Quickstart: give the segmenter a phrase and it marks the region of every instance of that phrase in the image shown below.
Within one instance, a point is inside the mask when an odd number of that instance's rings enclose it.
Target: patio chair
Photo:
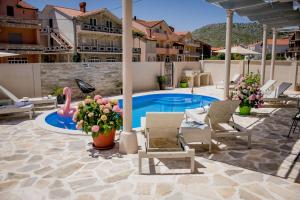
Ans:
[[[96,90],[95,87],[94,87],[87,83],[82,80],[78,79],[75,79],[77,85],[83,94],[88,94],[94,92]]]
[[[284,104],[288,102],[289,101],[296,101],[297,105],[298,108],[299,106],[299,101],[300,99],[296,97],[291,97],[284,94],[284,93],[292,84],[293,83],[286,82],[282,82],[278,87],[269,94],[264,94],[263,98],[264,102],[275,103],[284,103]]]
[[[16,96],[4,87],[5,86],[0,85],[0,90],[7,96],[16,104],[14,105],[20,106],[24,106],[26,104],[32,104],[36,105],[41,104],[46,104],[53,103],[56,109],[57,107],[57,98],[53,96],[54,97],[43,97],[27,98],[23,97],[22,99],[17,98]]]
[[[293,135],[298,125],[298,123],[300,120],[300,108],[299,111],[292,119],[293,121],[292,120],[292,124],[291,126],[287,137],[290,137],[292,133]]]
[[[211,128],[212,138],[230,137],[235,136],[244,136],[248,138],[248,148],[251,148],[251,133],[248,131],[243,127],[239,125],[234,122],[233,115],[240,103],[239,101],[226,100],[224,101],[220,101],[214,102],[212,103],[208,112],[204,120]]]
[[[29,114],[29,118],[32,119],[34,112],[34,106],[33,104],[29,104],[29,105],[20,106],[12,105],[4,105],[0,106],[0,114],[8,114],[24,112],[28,112]]]
[[[243,127],[235,123],[233,119],[233,115],[235,111],[239,105],[239,101],[226,100],[224,101],[219,101],[211,103],[211,105],[209,109],[206,113],[198,113],[200,114],[194,113],[190,114],[189,112],[186,112],[186,117],[191,119],[201,124],[206,123],[211,129],[212,139],[217,138],[226,137],[239,136],[243,136],[248,137],[248,148],[252,147],[251,146],[251,133],[249,132]]]
[[[139,163],[139,173],[142,174],[142,159],[145,158],[190,158],[191,166],[191,173],[195,172],[194,171],[194,157],[195,153],[194,149],[190,149],[187,145],[183,138],[179,133],[181,123],[184,119],[184,113],[178,112],[150,112],[146,114],[145,127],[145,148],[138,151]]]
[[[242,76],[242,74],[235,74],[231,80],[230,83],[230,87],[234,87],[240,79]],[[222,89],[224,88],[224,84],[225,84],[224,80],[221,81],[216,84],[216,88]]]

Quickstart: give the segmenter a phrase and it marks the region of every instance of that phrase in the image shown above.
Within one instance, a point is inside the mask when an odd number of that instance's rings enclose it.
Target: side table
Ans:
[[[208,144],[209,146],[209,151],[210,153],[212,148],[211,139],[211,131],[210,127],[206,124],[200,124],[196,122],[189,120],[183,120],[181,124],[180,133],[183,137],[187,144],[188,143],[197,143]]]

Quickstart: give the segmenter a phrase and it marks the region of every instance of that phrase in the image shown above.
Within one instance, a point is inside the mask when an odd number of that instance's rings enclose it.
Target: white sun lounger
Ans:
[[[19,107],[15,105],[10,105],[0,106],[0,114],[8,114],[24,112],[28,112],[29,113],[29,117],[31,120],[34,113],[34,105],[32,104],[28,104],[30,105],[27,105]]]
[[[291,97],[284,94],[284,93],[292,84],[293,83],[286,82],[282,82],[278,87],[269,94],[264,94],[263,98],[264,102],[268,102],[273,103],[271,102],[278,103],[287,103],[289,101],[295,101],[297,102],[297,106],[299,106],[299,102],[300,98],[295,97]]]
[[[47,97],[29,98],[28,100],[23,98],[24,99],[20,99],[18,98],[12,93],[4,87],[1,84],[0,86],[0,90],[12,100],[13,100],[16,105],[23,104],[24,104],[25,101],[29,103],[37,105],[40,104],[54,104],[55,108],[57,108],[57,101],[56,97],[52,96],[53,97]]]
[[[274,89],[274,86],[277,81],[275,80],[268,80],[264,85],[260,87],[260,89],[262,93],[262,94],[266,95],[271,93]]]
[[[199,123],[206,123],[211,129],[211,131],[212,139],[216,138],[238,136],[243,136],[248,137],[248,148],[252,147],[251,146],[251,133],[244,128],[237,124],[233,121],[233,115],[239,105],[240,101],[224,100],[226,101],[221,101],[213,102],[210,107],[207,113],[194,113],[191,115],[188,114],[190,113],[186,113],[186,117],[189,118]]]
[[[214,102],[212,103],[208,112],[205,118],[205,122],[211,127],[212,137],[213,138],[225,137],[240,136],[244,136],[248,138],[248,148],[252,147],[251,146],[251,132],[247,131],[246,129],[235,123],[233,119],[233,115],[240,103],[239,101],[225,100],[226,101],[222,101]]]
[[[184,119],[184,113],[168,112],[151,112],[146,114],[145,127],[145,148],[138,151],[139,163],[139,173],[142,174],[142,159],[145,158],[190,158],[191,162],[191,173],[195,172],[194,171],[194,157],[195,153],[194,149],[190,149],[186,143],[183,138],[179,133],[181,123]]]
[[[233,87],[236,83],[237,85],[237,83],[240,79],[242,76],[242,74],[235,74],[230,82],[230,86]],[[225,84],[224,80],[221,81],[216,84],[216,88],[222,89],[224,88],[224,84]]]

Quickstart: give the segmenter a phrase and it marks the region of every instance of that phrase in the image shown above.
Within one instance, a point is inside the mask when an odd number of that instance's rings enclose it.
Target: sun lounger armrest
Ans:
[[[234,128],[240,131],[241,132],[247,132],[247,129],[243,127],[238,124],[237,124],[234,122],[229,122],[230,125]]]

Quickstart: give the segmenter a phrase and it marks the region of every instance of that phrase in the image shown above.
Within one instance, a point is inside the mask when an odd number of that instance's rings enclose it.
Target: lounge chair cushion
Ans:
[[[209,109],[209,107],[207,104],[206,106],[194,109],[187,109],[186,108],[185,113],[187,117],[192,119],[194,121],[200,124],[204,124],[204,118],[200,115],[207,113]]]
[[[180,151],[182,151],[182,149],[180,145],[178,144],[178,140],[173,138],[154,138],[149,140],[149,146],[148,150],[153,150],[157,149],[165,151],[175,150]]]

